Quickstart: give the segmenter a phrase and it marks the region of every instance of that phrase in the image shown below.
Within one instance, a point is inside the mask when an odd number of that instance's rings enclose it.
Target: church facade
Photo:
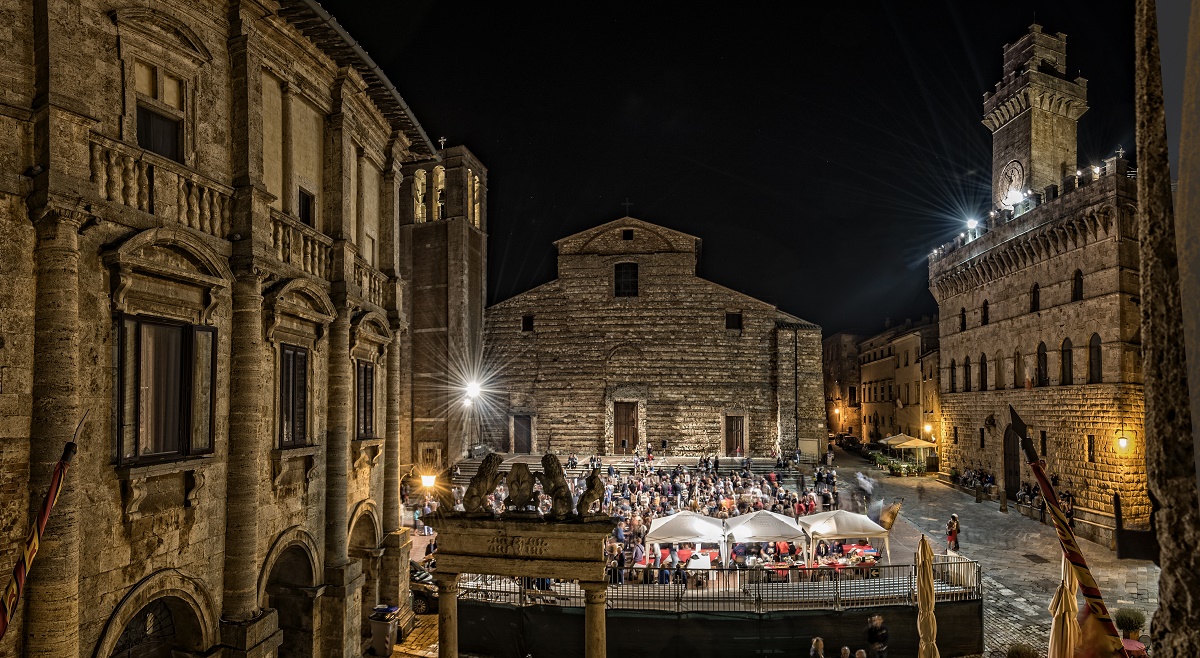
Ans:
[[[984,100],[984,123],[993,133],[993,212],[929,256],[929,284],[939,306],[940,382],[941,419],[937,431],[942,472],[982,469],[992,472],[1009,497],[1032,476],[1016,441],[1005,440],[1010,404],[1025,421],[1039,455],[1074,499],[1077,533],[1111,546],[1114,521],[1114,494],[1119,494],[1126,523],[1141,524],[1148,521],[1139,320],[1140,294],[1136,183],[1120,152],[1098,164],[1077,161],[1076,124],[1087,108],[1085,79],[1067,77],[1065,34],[1050,35],[1036,25],[1017,42],[1005,47],[1003,78]]]
[[[443,379],[446,361],[415,363],[414,352],[478,351],[482,326],[486,171],[464,147],[434,147],[388,78],[334,19],[312,0],[123,2],[116,0],[1,1],[0,78],[0,350],[0,564],[14,564],[56,461],[82,421],[77,454],[39,548],[20,606],[0,646],[0,656],[361,656],[376,602],[408,608],[409,534],[401,525],[400,482],[408,473],[456,460],[465,449],[450,441],[456,410],[428,410],[430,381]]]
[[[558,279],[487,308],[485,328],[488,397],[483,425],[484,440],[500,451],[595,454],[716,455],[768,456],[776,452],[814,454],[823,449],[827,431],[824,420],[821,328],[756,299],[698,277],[699,238],[627,216],[557,241]]]

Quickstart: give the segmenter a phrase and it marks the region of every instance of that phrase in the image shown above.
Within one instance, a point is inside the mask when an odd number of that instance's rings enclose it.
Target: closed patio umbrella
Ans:
[[[933,569],[933,553],[926,536],[922,535],[918,548],[916,569],[917,573],[918,630],[919,636],[918,658],[941,658],[936,645],[937,624],[934,612],[935,600]]]
[[[1064,554],[1062,561],[1062,579],[1049,607],[1052,619],[1048,651],[1048,658],[1072,658],[1081,640],[1081,629],[1077,619],[1078,608],[1076,594],[1078,587],[1074,571]]]

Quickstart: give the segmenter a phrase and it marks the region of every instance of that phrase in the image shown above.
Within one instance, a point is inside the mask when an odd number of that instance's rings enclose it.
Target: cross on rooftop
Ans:
[[[625,207],[625,212],[626,216],[629,216],[629,212],[630,208],[633,204],[629,201],[628,196],[625,201],[621,204]]]

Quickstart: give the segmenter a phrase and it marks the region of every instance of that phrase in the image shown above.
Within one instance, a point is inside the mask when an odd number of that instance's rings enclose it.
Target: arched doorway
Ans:
[[[381,537],[373,515],[368,511],[364,511],[354,520],[349,539],[349,557],[360,560],[363,577],[363,583],[361,591],[361,622],[360,631],[363,638],[369,637],[370,633],[369,617],[375,605],[381,602],[380,591],[380,584],[382,568],[381,560],[384,550],[379,545]]]
[[[199,620],[189,605],[181,599],[173,596],[165,596],[152,600],[136,612],[125,625],[110,656],[114,658],[171,658],[178,652],[190,652],[203,650],[203,635]]]
[[[279,658],[311,658],[314,654],[315,615],[314,576],[310,558],[302,545],[294,544],[285,549],[276,560],[269,574],[266,587],[266,605],[277,610],[279,627],[283,634],[283,641],[277,653]]]

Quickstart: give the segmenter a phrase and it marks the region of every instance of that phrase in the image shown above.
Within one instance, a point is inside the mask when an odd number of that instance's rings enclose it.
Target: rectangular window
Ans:
[[[958,427],[956,426],[954,427],[953,428],[953,444],[957,445],[959,440],[959,436]]]
[[[979,448],[984,450],[985,446],[985,428],[979,428]]]
[[[614,296],[619,297],[634,297],[638,296],[638,263],[619,263],[614,266]]]
[[[310,227],[314,225],[315,196],[302,188],[298,190],[298,196],[297,215],[299,220],[304,224]]]
[[[1088,462],[1095,462],[1095,435],[1087,435],[1087,458]]]
[[[725,328],[728,330],[737,331],[741,331],[743,326],[742,321],[742,312],[727,312],[725,315]]]
[[[524,332],[530,332],[534,331],[534,315],[523,315],[521,321],[521,330]]]
[[[1040,431],[1040,455],[1044,458],[1047,454],[1047,432],[1043,430],[1044,431]]]
[[[279,399],[280,421],[280,447],[304,446],[307,442],[307,381],[308,349],[285,344],[281,346],[280,359],[280,376]]]
[[[374,420],[374,399],[373,395],[374,383],[374,364],[368,361],[358,360],[357,365],[356,407],[357,433],[358,438],[374,438],[373,424]]]
[[[215,379],[216,332],[214,328],[122,315],[117,319],[117,365],[115,393],[117,436],[116,456],[120,462],[161,460],[211,452]]]
[[[857,387],[853,386],[848,386],[848,397],[850,406],[857,405]]]
[[[179,144],[180,140],[180,121],[140,105],[137,109],[137,139],[139,147],[176,161],[181,161]]]
[[[622,232],[622,240],[629,241],[634,240],[634,233],[633,229],[623,229]]]

